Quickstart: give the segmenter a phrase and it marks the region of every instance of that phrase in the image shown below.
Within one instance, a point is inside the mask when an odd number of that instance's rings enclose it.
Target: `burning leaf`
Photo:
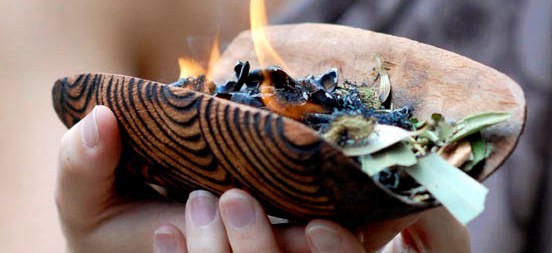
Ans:
[[[374,132],[366,139],[362,146],[347,146],[342,149],[343,153],[348,156],[357,156],[368,155],[381,150],[390,146],[397,143],[402,140],[415,135],[415,133],[403,129],[398,127],[388,125],[376,124],[374,128]]]
[[[418,164],[411,168],[403,169],[419,183],[427,188],[428,191],[447,208],[452,215],[460,222],[465,225],[484,210],[484,204],[488,189],[471,177],[457,168],[451,165],[437,154],[431,154],[418,160]]]
[[[483,129],[507,120],[511,117],[511,113],[507,112],[487,112],[482,114],[471,115],[464,118],[457,122],[453,127],[451,136],[447,138],[447,142],[450,143],[455,142],[470,135],[478,132]]]
[[[361,167],[362,165],[362,170],[370,176],[374,176],[375,175],[384,169],[393,166],[403,166],[408,167],[416,164],[417,160],[415,155],[408,146],[402,143],[398,143],[390,147],[379,152],[375,153],[371,155],[364,155],[360,157]]]

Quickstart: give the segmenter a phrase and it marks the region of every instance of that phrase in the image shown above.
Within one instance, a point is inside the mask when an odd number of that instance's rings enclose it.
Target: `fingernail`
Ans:
[[[178,247],[175,234],[174,231],[172,231],[170,227],[166,226],[162,226],[154,231],[154,252],[157,253],[177,253]]]
[[[213,221],[216,214],[217,206],[216,200],[214,196],[210,193],[206,191],[199,190],[191,193],[189,199],[190,197],[190,208],[191,208],[190,212],[191,218],[195,226],[203,226],[208,224]]]
[[[328,253],[335,252],[339,252],[341,248],[342,239],[340,235],[334,230],[326,226],[322,225],[317,225],[308,228],[306,232],[308,241],[311,246],[311,248],[315,250],[314,252],[323,252]]]
[[[99,137],[99,132],[96,120],[97,116],[97,107],[93,107],[95,108],[85,117],[82,127],[81,131],[81,135],[82,141],[87,147],[92,148],[96,147],[98,145]]]
[[[225,201],[223,214],[230,226],[235,229],[240,229],[245,227],[253,223],[255,219],[255,212],[253,204],[247,197],[237,196],[233,198]]]

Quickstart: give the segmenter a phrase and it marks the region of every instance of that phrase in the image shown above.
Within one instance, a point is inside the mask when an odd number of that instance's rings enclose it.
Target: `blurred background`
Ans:
[[[51,86],[57,78],[84,72],[106,72],[130,75],[163,82],[171,82],[178,78],[177,57],[197,54],[188,42],[190,38],[210,38],[219,30],[222,43],[228,42],[240,31],[249,28],[248,0],[170,0],[156,1],[134,0],[72,0],[0,0],[0,159],[0,252],[63,252],[64,240],[59,227],[53,196],[59,140],[66,130],[56,116],[51,104]],[[548,135],[552,128],[552,0],[493,0],[485,1],[389,0],[383,1],[361,0],[267,0],[270,23],[322,22],[343,24],[407,37],[459,53],[505,72],[524,88],[528,105],[528,119],[525,133],[510,160],[485,183],[491,190],[485,212],[469,225],[474,252],[552,252],[552,173],[550,173],[552,150]]]

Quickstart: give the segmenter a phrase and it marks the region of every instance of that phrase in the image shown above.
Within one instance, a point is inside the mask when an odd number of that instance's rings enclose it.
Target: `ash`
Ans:
[[[412,108],[408,107],[402,107],[394,109],[382,105],[383,101],[378,101],[377,89],[364,83],[359,85],[346,81],[339,86],[337,69],[331,69],[317,76],[310,75],[301,79],[294,79],[279,67],[274,66],[263,69],[251,70],[249,62],[238,61],[234,67],[235,79],[227,81],[221,84],[216,84],[212,95],[246,105],[271,111],[282,108],[287,108],[291,111],[309,104],[311,109],[302,111],[298,117],[291,117],[323,133],[327,130],[335,119],[345,115],[355,116],[360,114],[367,119],[374,118],[377,123],[396,126],[409,130],[413,129],[410,120]],[[193,80],[189,78],[184,81],[180,80],[170,85],[181,87],[193,86],[194,90],[205,91],[210,89],[201,88],[201,83],[208,86],[212,84],[203,77]],[[270,97],[271,104],[266,103]],[[281,108],[271,108],[276,105]]]

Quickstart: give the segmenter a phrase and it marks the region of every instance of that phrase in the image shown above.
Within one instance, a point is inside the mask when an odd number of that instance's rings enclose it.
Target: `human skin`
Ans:
[[[114,115],[107,107],[97,106],[91,113],[67,132],[62,139],[59,155],[59,164],[57,186],[55,197],[62,227],[69,252],[149,252],[153,251],[158,253],[179,252],[305,252],[372,252],[384,247],[383,252],[469,252],[469,237],[465,228],[455,220],[445,209],[439,208],[398,219],[379,222],[366,225],[353,232],[331,221],[315,220],[304,226],[271,225],[259,203],[246,192],[236,189],[229,190],[218,198],[206,191],[193,191],[185,204],[172,202],[164,198],[142,183],[131,181],[125,183],[124,195],[114,172],[121,153],[121,144],[118,126]]]

